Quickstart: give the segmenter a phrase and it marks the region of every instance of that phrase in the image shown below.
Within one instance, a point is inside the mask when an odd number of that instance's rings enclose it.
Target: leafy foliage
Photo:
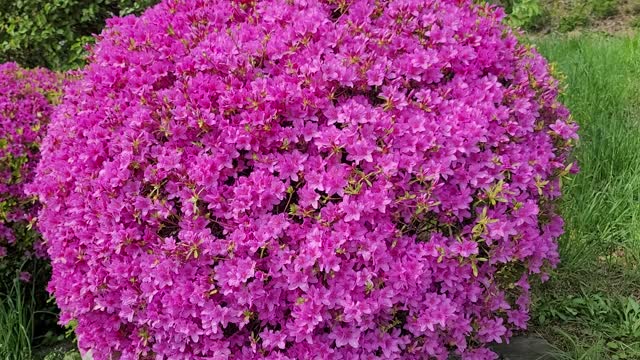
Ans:
[[[540,0],[508,0],[510,4],[508,12],[509,16],[508,20],[513,26],[520,27],[527,29],[535,29],[539,24],[543,14]]]
[[[541,0],[481,0],[478,2],[486,2],[503,7],[507,15],[507,21],[511,26],[525,29],[526,30],[538,30],[542,25],[544,9],[540,1]]]
[[[125,15],[140,12],[147,7],[157,2],[157,0],[100,0],[96,1],[74,0],[16,0],[6,1],[2,0],[0,4],[0,62],[15,61],[26,67],[33,67],[40,66],[55,69],[66,69],[79,66],[84,63],[85,45],[93,40],[91,35],[100,33],[106,19],[118,15]]]

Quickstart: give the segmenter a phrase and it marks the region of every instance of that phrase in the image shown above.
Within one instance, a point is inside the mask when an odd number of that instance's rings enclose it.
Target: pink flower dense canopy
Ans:
[[[62,310],[62,322],[76,321],[80,347],[93,349],[95,359],[286,359],[445,359],[451,350],[466,359],[495,359],[483,344],[507,339],[513,330],[527,327],[530,276],[544,273],[559,261],[555,239],[562,233],[562,220],[554,211],[553,200],[560,195],[560,178],[572,170],[568,154],[577,129],[557,99],[558,89],[545,61],[535,50],[520,44],[502,21],[503,11],[463,0],[325,1],[285,0],[243,1],[166,0],[139,17],[112,19],[96,44],[81,80],[69,85],[43,146],[43,156],[34,188],[44,205],[40,221],[53,263],[51,288]]]
[[[34,179],[37,161],[41,158],[38,149],[53,110],[52,102],[54,102],[60,87],[60,78],[54,73],[44,69],[26,70],[13,63],[0,64],[0,272],[10,278],[16,276],[13,270],[20,266],[22,262],[34,256],[42,256],[47,255],[31,228],[38,210],[33,198],[24,194],[24,186]]]

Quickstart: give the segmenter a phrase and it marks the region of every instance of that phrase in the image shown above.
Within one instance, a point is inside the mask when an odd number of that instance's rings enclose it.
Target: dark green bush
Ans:
[[[596,0],[592,2],[592,12],[595,17],[602,19],[611,17],[616,15],[618,12],[619,0]]]
[[[544,8],[539,0],[479,0],[475,2],[486,2],[502,6],[507,14],[507,22],[512,26],[521,28],[525,30],[538,30],[543,26],[544,14]]]
[[[576,12],[569,15],[565,16],[561,18],[557,27],[559,32],[569,32],[581,27],[587,26],[590,22],[590,18],[585,14],[580,12]]]
[[[538,30],[543,26],[544,10],[539,0],[508,0],[510,5],[508,22],[516,27],[520,27],[526,30]]]
[[[105,19],[113,16],[137,13],[158,2],[158,0],[0,0],[0,63],[11,61],[17,62],[27,67],[43,66],[53,69],[67,69],[77,67],[83,63],[84,45],[92,40],[91,35],[99,33],[104,25]]]

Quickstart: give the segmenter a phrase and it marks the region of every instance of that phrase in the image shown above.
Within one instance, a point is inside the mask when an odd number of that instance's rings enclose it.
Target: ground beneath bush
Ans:
[[[509,344],[497,344],[491,347],[493,350],[500,355],[502,360],[553,360],[558,358],[558,350],[555,348],[548,342],[542,338],[537,336],[521,336],[512,338]]]

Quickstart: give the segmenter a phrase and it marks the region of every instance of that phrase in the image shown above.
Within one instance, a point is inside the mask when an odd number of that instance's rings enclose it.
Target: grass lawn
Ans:
[[[562,205],[562,212],[566,222],[566,234],[560,241],[562,263],[550,281],[537,287],[532,327],[566,354],[567,359],[640,359],[640,36],[624,37],[582,35],[571,37],[544,37],[533,40],[537,47],[565,76],[566,90],[564,100],[581,126],[581,141],[576,153],[582,172],[564,184],[565,196]]]

